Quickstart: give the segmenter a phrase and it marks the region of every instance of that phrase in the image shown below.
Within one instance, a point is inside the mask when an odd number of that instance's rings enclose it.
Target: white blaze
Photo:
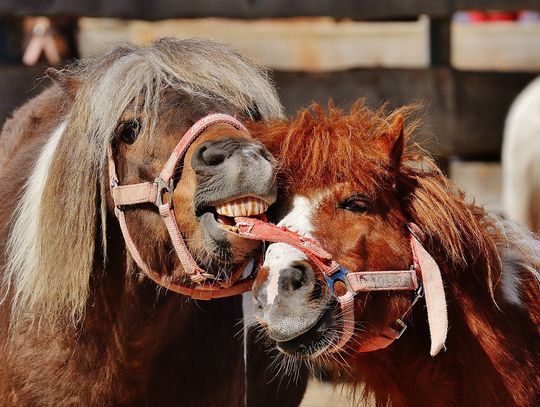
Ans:
[[[267,297],[267,304],[272,305],[278,294],[280,271],[299,261],[306,261],[307,257],[303,252],[293,247],[283,243],[275,243],[270,245],[267,251],[263,266],[268,268],[268,281],[266,289]],[[313,212],[319,202],[318,198],[311,200],[304,196],[296,195],[293,200],[293,207],[286,217],[281,220],[278,225],[287,227],[305,236],[312,237],[313,227],[311,223]]]

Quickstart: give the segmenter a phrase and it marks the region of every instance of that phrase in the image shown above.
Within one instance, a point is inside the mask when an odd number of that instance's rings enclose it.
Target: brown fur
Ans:
[[[60,113],[59,118],[68,107],[67,102],[63,97],[61,89],[58,85],[54,85],[45,90],[40,96],[32,99],[15,111],[12,117],[8,118],[3,126],[0,141],[0,168],[10,168],[10,161],[16,157],[19,150],[25,147],[27,143],[33,143],[36,136],[41,136],[50,134],[59,123],[53,121],[43,120],[41,116],[53,116],[57,113]]]
[[[312,220],[315,236],[337,261],[352,271],[369,270],[395,270],[408,268],[412,262],[405,222],[414,221],[425,234],[424,245],[440,265],[447,297],[450,325],[446,350],[433,358],[429,356],[429,333],[424,303],[415,306],[407,321],[409,327],[403,337],[386,349],[370,353],[357,353],[356,345],[368,340],[403,314],[411,304],[411,293],[381,293],[359,294],[355,302],[357,329],[344,354],[348,368],[339,357],[323,356],[323,360],[331,359],[335,371],[348,370],[354,384],[363,385],[364,395],[374,394],[378,406],[531,406],[539,403],[540,305],[538,293],[538,253],[519,246],[517,237],[502,230],[499,223],[488,217],[481,207],[465,202],[463,194],[437,170],[433,162],[417,147],[408,143],[412,128],[402,128],[403,118],[414,110],[406,107],[387,115],[383,109],[373,112],[359,100],[348,114],[330,104],[326,113],[317,104],[288,121],[279,121],[253,126],[253,134],[266,144],[282,165],[289,193],[315,197],[320,190],[326,193]],[[518,266],[523,306],[510,303],[503,297],[501,282],[504,250],[513,250],[521,256]],[[371,201],[371,208],[364,213],[354,213],[340,208],[339,203],[360,192]],[[526,236],[535,247],[539,247],[538,242]]]
[[[216,63],[233,64],[235,60],[249,71],[250,64],[223,46],[197,40],[180,42],[165,40],[144,48],[121,48],[95,61],[84,61],[76,72],[76,90],[64,94],[57,84],[17,111],[4,128],[0,137],[3,165],[0,175],[0,188],[8,199],[0,199],[0,272],[4,285],[0,291],[0,406],[106,406],[121,405],[244,406],[246,391],[248,404],[273,405],[278,381],[264,388],[260,378],[270,379],[264,367],[270,363],[265,351],[248,336],[248,367],[244,366],[244,347],[241,329],[242,310],[240,297],[200,302],[166,291],[141,275],[128,254],[113,209],[108,184],[105,160],[106,146],[113,143],[121,183],[131,183],[153,179],[184,132],[198,119],[214,110],[243,116],[243,100],[250,98],[234,86],[234,80],[200,85],[191,94],[189,84],[171,74],[177,66],[162,68],[158,73],[170,75],[161,84],[150,77],[159,62],[163,65],[176,56],[189,66],[202,56],[218,56]],[[39,221],[39,273],[30,275],[35,280],[31,294],[19,295],[20,273],[6,278],[10,257],[6,245],[17,219],[16,208],[38,158],[53,129],[66,117],[68,124],[54,154],[36,216]],[[117,122],[138,113],[133,100],[125,106],[112,100],[108,109],[102,111],[90,102],[104,95],[92,94],[92,81],[99,89],[112,64],[129,61],[134,76],[143,74],[148,84],[179,86],[173,90],[154,90],[151,108],[141,110],[158,116],[143,122],[144,129],[135,145],[125,146],[113,137]],[[129,211],[127,221],[143,257],[154,270],[167,273],[178,265],[160,216],[149,207]],[[286,407],[299,404],[306,382],[283,387],[281,399]],[[206,92],[213,85],[226,96],[230,90],[235,103]],[[260,76],[260,95],[273,95],[265,80]],[[188,208],[181,212],[182,219],[195,221],[195,214]],[[263,116],[279,114],[270,100]],[[190,248],[198,247],[197,237],[188,235]],[[198,70],[194,82],[209,79]],[[208,132],[199,140],[217,136]],[[194,184],[182,185],[193,193]],[[187,169],[182,178],[194,177]],[[258,80],[253,69],[251,79]],[[217,261],[212,267],[224,267]],[[249,382],[244,381],[246,368]]]

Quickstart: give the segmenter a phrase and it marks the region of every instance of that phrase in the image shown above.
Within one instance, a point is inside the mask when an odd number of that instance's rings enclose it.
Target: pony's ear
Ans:
[[[79,85],[79,80],[73,76],[70,75],[64,71],[58,70],[54,68],[47,68],[45,74],[51,78],[54,82],[58,83],[64,92],[73,100],[75,96]]]
[[[398,172],[400,167],[404,150],[404,121],[403,117],[400,113],[394,119],[386,133],[384,134],[383,139],[384,146],[389,156],[392,169],[396,172]]]

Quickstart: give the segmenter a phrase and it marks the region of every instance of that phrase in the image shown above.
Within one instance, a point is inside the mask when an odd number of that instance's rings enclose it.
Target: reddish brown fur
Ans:
[[[312,221],[315,236],[336,260],[352,271],[405,269],[412,263],[405,223],[413,220],[426,235],[425,246],[440,265],[447,297],[450,326],[446,349],[434,358],[429,356],[429,332],[424,304],[416,305],[407,321],[409,328],[403,337],[386,349],[370,353],[357,353],[355,344],[367,340],[402,315],[412,302],[411,294],[375,293],[356,296],[355,315],[364,330],[356,332],[346,352],[355,384],[364,386],[364,395],[374,394],[378,407],[390,404],[394,406],[531,406],[539,403],[540,307],[537,282],[532,274],[523,271],[521,286],[524,308],[508,303],[502,296],[500,287],[501,269],[498,248],[507,245],[504,236],[481,208],[465,202],[463,194],[437,170],[433,162],[412,144],[403,153],[403,146],[410,136],[412,128],[402,129],[402,121],[415,109],[401,108],[387,116],[383,109],[373,112],[360,101],[355,104],[349,114],[330,105],[326,114],[318,104],[302,111],[292,120],[252,126],[253,134],[266,144],[282,165],[289,193],[311,196],[322,190],[330,193],[322,202]],[[356,193],[362,193],[371,199],[372,209],[363,215],[339,209],[338,203]],[[341,363],[333,363],[337,371],[345,368]]]

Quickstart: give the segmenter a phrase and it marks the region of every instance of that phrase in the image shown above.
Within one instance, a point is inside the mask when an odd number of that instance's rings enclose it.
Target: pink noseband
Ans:
[[[172,200],[175,185],[173,175],[182,162],[189,147],[197,137],[203,133],[210,126],[219,123],[224,123],[232,126],[236,129],[248,133],[247,129],[235,118],[225,114],[211,114],[196,122],[184,135],[174,149],[155,181],[120,186],[117,174],[111,145],[108,149],[108,155],[109,177],[111,192],[115,207],[115,214],[118,218],[126,246],[137,265],[147,276],[158,284],[172,291],[186,295],[196,299],[207,299],[233,296],[250,290],[253,282],[252,278],[240,279],[244,267],[239,267],[233,274],[229,280],[216,282],[214,276],[199,267],[187,247],[176,221]],[[183,269],[183,273],[179,272],[170,276],[163,276],[151,270],[143,260],[129,232],[124,211],[130,207],[144,203],[151,203],[157,207],[167,229],[172,243]],[[193,284],[183,284],[184,275],[188,275]]]

